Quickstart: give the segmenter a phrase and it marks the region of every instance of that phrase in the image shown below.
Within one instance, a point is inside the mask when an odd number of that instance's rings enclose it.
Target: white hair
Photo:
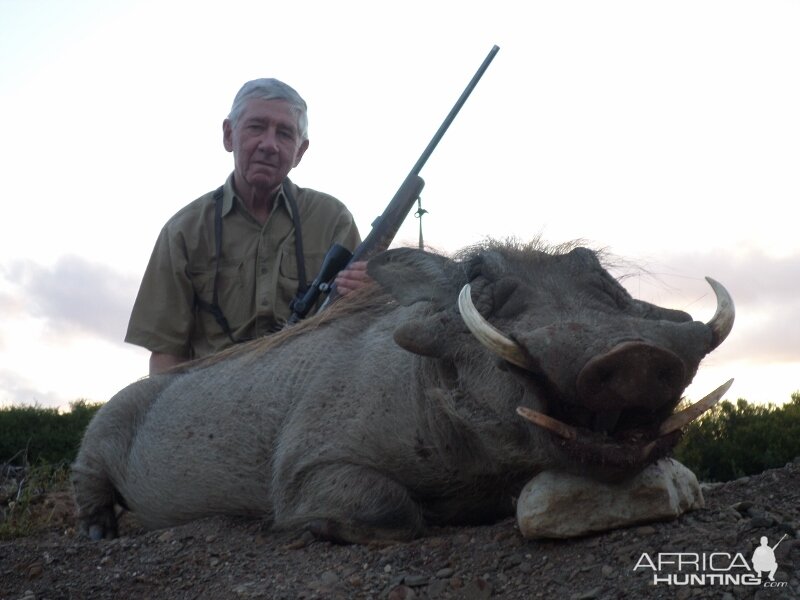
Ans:
[[[274,78],[261,78],[249,81],[242,86],[234,99],[231,110],[228,116],[232,126],[235,126],[244,108],[246,101],[253,98],[264,100],[283,100],[289,103],[293,112],[297,117],[298,132],[302,140],[308,140],[308,129],[307,106],[302,97],[290,86]]]

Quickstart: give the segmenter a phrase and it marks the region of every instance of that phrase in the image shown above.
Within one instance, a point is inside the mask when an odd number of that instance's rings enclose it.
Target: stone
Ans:
[[[520,530],[526,538],[571,538],[639,524],[676,518],[684,513],[704,506],[704,500],[696,476],[686,467],[674,459],[662,459],[647,468],[634,477],[619,483],[603,483],[585,477],[554,471],[545,471],[533,478],[522,491],[517,503],[517,519]]]
[[[165,543],[172,542],[175,537],[175,533],[173,529],[169,529],[161,533],[157,538],[159,542]]]
[[[484,579],[477,577],[464,586],[464,587],[459,596],[465,600],[484,600],[492,596],[493,586]]]
[[[447,578],[451,577],[454,573],[454,569],[447,567],[441,569],[436,572],[436,577],[441,578]]]
[[[387,596],[387,600],[413,600],[417,598],[417,595],[412,588],[404,585],[400,585],[391,589]]]
[[[426,576],[422,575],[408,575],[404,577],[403,583],[407,586],[412,588],[419,587],[427,585],[430,579]]]

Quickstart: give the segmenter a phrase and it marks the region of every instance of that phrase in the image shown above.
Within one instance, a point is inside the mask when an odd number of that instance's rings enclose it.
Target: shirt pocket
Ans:
[[[299,283],[299,268],[296,253],[294,247],[288,248],[285,247],[281,249],[281,256],[279,266],[279,274],[281,278],[294,281]],[[318,274],[326,253],[312,252],[308,252],[304,254],[305,273],[306,283],[310,285]]]
[[[214,269],[206,269],[189,272],[196,297],[210,305],[213,301],[215,282],[216,278],[217,298],[218,304],[233,331],[248,321],[254,312],[252,291],[248,292],[245,282],[245,263],[240,260],[227,260],[220,263],[218,271]],[[219,328],[214,318],[208,311],[201,308],[200,312],[203,316],[203,321],[211,325],[206,327],[206,331],[213,331]]]
[[[281,320],[285,320],[292,316],[288,306],[297,294],[299,285],[299,268],[295,250],[293,246],[290,248],[286,247],[282,248],[278,272],[278,305],[274,307],[275,314]],[[325,254],[321,253],[308,253],[304,256],[306,285],[310,286],[320,270]]]

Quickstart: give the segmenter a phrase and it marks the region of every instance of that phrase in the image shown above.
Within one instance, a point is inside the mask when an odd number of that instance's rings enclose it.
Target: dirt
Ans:
[[[0,598],[16,600],[99,599],[134,599],[365,598],[397,600],[429,599],[540,598],[548,599],[687,598],[757,599],[800,598],[800,458],[782,468],[723,484],[704,484],[705,508],[668,522],[651,523],[579,539],[540,541],[524,540],[512,518],[486,527],[437,529],[414,542],[383,545],[349,546],[316,541],[301,532],[271,532],[257,521],[217,517],[170,529],[143,531],[129,515],[122,516],[120,538],[96,543],[76,537],[71,514],[71,501],[66,492],[48,496],[38,509],[50,524],[34,535],[0,543]],[[756,584],[750,561],[763,535],[773,547],[778,568],[771,583],[766,575]]]

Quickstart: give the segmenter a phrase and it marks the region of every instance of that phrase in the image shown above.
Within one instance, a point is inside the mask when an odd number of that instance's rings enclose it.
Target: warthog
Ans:
[[[427,525],[483,523],[513,514],[513,499],[530,478],[547,468],[611,479],[632,475],[672,450],[688,417],[671,415],[704,356],[724,340],[733,325],[733,303],[723,287],[709,278],[718,299],[718,310],[708,323],[694,322],[688,314],[636,300],[603,268],[594,251],[572,246],[546,250],[537,243],[487,242],[452,259],[414,249],[389,250],[370,261],[369,273],[378,284],[340,301],[321,314],[275,335],[131,384],[104,405],[89,425],[72,472],[80,528],[94,539],[116,536],[115,503],[132,510],[142,525],[157,529],[216,514],[259,516],[276,528],[306,528],[319,537],[346,542],[410,538],[424,534]],[[705,408],[722,394],[721,390],[698,404]]]

